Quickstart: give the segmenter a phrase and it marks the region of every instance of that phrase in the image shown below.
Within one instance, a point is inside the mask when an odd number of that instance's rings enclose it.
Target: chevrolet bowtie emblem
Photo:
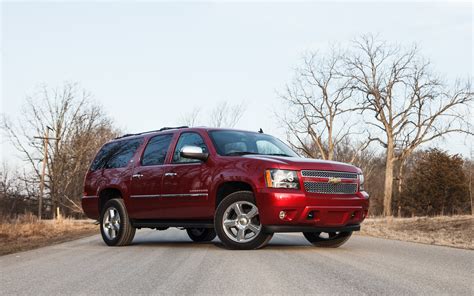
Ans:
[[[330,177],[328,181],[328,182],[332,184],[336,184],[341,182],[341,178],[334,177]]]

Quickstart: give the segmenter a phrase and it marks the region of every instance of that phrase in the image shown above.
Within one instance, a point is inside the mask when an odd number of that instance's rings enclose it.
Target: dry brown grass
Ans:
[[[474,249],[473,238],[474,233],[473,228],[474,216],[468,215],[464,216],[419,217],[411,218],[370,218],[365,220],[361,230],[358,234],[376,237],[429,244],[468,249]],[[93,220],[78,220],[66,219],[38,221],[35,215],[25,215],[13,220],[0,221],[0,255],[23,251],[71,240],[98,233],[98,226],[93,224]]]
[[[463,216],[450,216],[428,217],[400,218],[369,218],[364,221],[361,228],[360,234],[364,235],[404,241],[414,242],[468,249],[474,249],[473,240],[473,225],[474,217],[471,215]]]
[[[98,233],[98,226],[93,224],[93,221],[83,220],[62,219],[54,220],[44,220],[40,221],[33,215],[24,215],[12,220],[8,220],[0,221],[0,255],[3,255],[20,251],[28,250],[48,245],[75,239],[89,235]]]

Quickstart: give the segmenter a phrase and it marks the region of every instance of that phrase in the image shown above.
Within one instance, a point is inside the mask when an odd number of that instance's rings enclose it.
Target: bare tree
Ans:
[[[0,220],[11,215],[13,208],[15,208],[18,201],[17,195],[22,190],[18,186],[17,177],[17,173],[10,168],[6,162],[3,162],[1,166],[0,173]]]
[[[34,210],[37,206],[37,190],[36,190],[30,186],[31,177],[24,172],[22,174],[18,169],[10,167],[8,163],[4,162],[0,168],[0,221],[3,218],[13,218],[20,214]]]
[[[331,160],[335,158],[336,148],[350,137],[362,132],[354,130],[355,124],[354,119],[357,115],[355,111],[359,109],[351,99],[353,90],[350,86],[351,80],[346,77],[343,72],[345,68],[344,61],[344,53],[333,47],[328,55],[323,55],[316,53],[312,53],[306,56],[303,61],[303,66],[296,70],[296,76],[293,82],[286,87],[286,91],[280,97],[286,101],[288,107],[282,116],[289,136],[289,141],[292,146],[309,157]],[[356,158],[358,153],[367,147],[369,141],[362,141],[355,150],[350,151],[354,153],[351,157],[351,162]]]
[[[430,64],[421,57],[416,46],[409,49],[403,49],[399,46],[390,45],[371,36],[364,36],[355,42],[355,49],[354,54],[345,58],[348,69],[347,76],[353,80],[353,87],[360,95],[360,102],[366,115],[372,115],[366,123],[378,131],[380,136],[371,137],[371,139],[380,143],[386,150],[386,162],[384,196],[384,215],[391,215],[392,196],[394,175],[394,169],[397,162],[402,164],[399,178],[403,173],[403,162],[416,148],[423,144],[451,133],[463,133],[472,134],[468,119],[469,105],[473,100],[473,94],[470,81],[463,82],[457,81],[451,89],[430,71]]]
[[[201,112],[201,108],[197,107],[195,107],[191,112],[183,114],[180,118],[180,124],[192,127],[197,125],[199,121],[199,116]]]
[[[34,173],[37,179],[41,178],[38,168],[38,163],[43,159],[43,142],[35,141],[32,137],[45,134],[46,129],[50,128],[56,141],[50,141],[47,149],[48,159],[47,163],[46,186],[49,195],[50,205],[54,209],[59,206],[64,213],[78,213],[82,211],[78,204],[81,195],[83,178],[89,164],[96,151],[103,143],[117,134],[113,127],[111,122],[104,113],[101,107],[92,103],[89,93],[80,89],[76,83],[67,83],[60,89],[51,89],[44,87],[36,96],[27,98],[22,117],[13,122],[4,115],[2,119],[2,129],[15,148],[19,151]]]
[[[245,106],[243,102],[234,105],[227,102],[221,102],[211,111],[210,116],[209,123],[210,121],[210,126],[215,127],[226,127],[231,128],[236,126],[236,125],[242,117],[245,111]]]
[[[470,158],[464,162],[466,167],[465,170],[467,171],[466,175],[468,178],[468,182],[469,194],[471,210],[471,215],[474,215],[473,198],[473,184],[474,186],[473,179],[474,166],[473,151],[472,147],[471,145]]]
[[[232,104],[224,101],[216,105],[210,112],[207,120],[209,126],[216,127],[227,127],[231,128],[235,126],[240,120],[245,112],[245,106],[244,102],[236,104]],[[180,124],[182,124],[190,127],[199,125],[202,120],[200,118],[203,110],[199,107],[194,107],[191,111],[182,115],[179,120]]]

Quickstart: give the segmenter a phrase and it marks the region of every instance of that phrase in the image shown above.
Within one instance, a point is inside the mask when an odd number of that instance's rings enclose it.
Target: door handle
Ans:
[[[171,172],[167,172],[169,173],[165,173],[164,176],[177,176],[177,173]]]
[[[133,174],[132,177],[132,179],[138,179],[144,176],[142,175],[144,174],[138,173],[137,174]]]

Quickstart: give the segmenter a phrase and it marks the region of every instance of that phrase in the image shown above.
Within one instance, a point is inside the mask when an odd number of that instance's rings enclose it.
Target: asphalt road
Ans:
[[[31,295],[107,294],[111,295],[154,294],[198,294],[202,295],[247,294],[257,295],[266,294],[297,295],[309,294],[340,295],[379,295],[383,294],[400,295],[424,294],[429,295],[474,295],[474,251],[463,250],[358,236],[353,236],[347,244],[337,249],[321,249],[312,247],[301,234],[277,234],[265,249],[254,251],[231,251],[224,249],[217,239],[213,243],[199,244],[191,242],[184,231],[174,230],[165,231],[139,230],[132,246],[111,248],[104,245],[99,235],[48,247],[0,257],[0,295],[26,294]]]

